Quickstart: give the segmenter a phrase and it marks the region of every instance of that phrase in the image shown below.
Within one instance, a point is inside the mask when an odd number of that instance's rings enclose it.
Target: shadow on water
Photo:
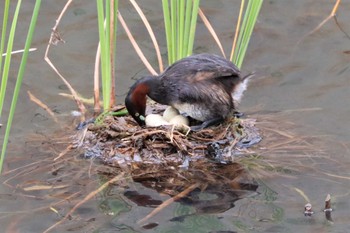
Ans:
[[[263,141],[252,149],[248,155],[239,157],[235,163],[226,166],[210,163],[208,167],[213,173],[202,174],[200,169],[177,171],[172,166],[156,168],[146,180],[136,174],[118,173],[115,168],[104,165],[93,159],[83,159],[79,151],[70,151],[55,161],[75,133],[72,129],[77,123],[69,113],[74,108],[73,103],[56,95],[67,90],[43,60],[43,55],[53,22],[64,5],[61,1],[44,1],[38,24],[38,31],[33,45],[39,49],[30,58],[12,136],[4,173],[1,177],[0,196],[0,222],[3,232],[41,232],[62,221],[52,232],[294,232],[348,232],[349,189],[350,185],[349,171],[350,131],[348,120],[349,112],[345,102],[349,97],[349,41],[332,21],[297,45],[301,38],[309,32],[328,15],[333,6],[329,1],[265,1],[247,56],[245,67],[248,71],[261,69],[267,72],[266,77],[252,82],[239,109],[258,121],[257,125],[263,136]],[[93,84],[86,84],[86,77],[92,77],[94,57],[98,37],[94,2],[76,1],[60,30],[66,43],[52,49],[52,60],[61,67],[73,86],[79,88],[79,92],[89,97]],[[232,21],[228,20],[240,8],[228,1],[203,1],[203,10],[207,11],[226,48],[230,46],[232,39]],[[118,95],[122,97],[132,82],[131,77],[139,77],[147,72],[139,61],[123,33],[117,50],[120,55],[118,73],[121,79],[128,80],[118,85]],[[46,113],[26,98],[27,89],[39,97],[57,114],[62,125],[54,125]],[[219,52],[212,42],[208,45],[209,36],[201,23],[198,28],[196,52]],[[138,38],[149,38],[130,6],[122,2],[126,15]],[[144,7],[156,26],[155,31],[162,36],[162,20],[159,9],[150,4]],[[338,21],[348,33],[350,29],[344,22],[349,22],[350,4],[343,2],[340,6]],[[323,211],[327,194],[331,195],[332,209],[332,220],[327,220]],[[304,207],[309,201],[312,205],[314,213],[311,217],[304,217]],[[150,43],[143,41],[141,45],[150,57],[154,56]],[[24,5],[31,10],[31,1],[25,1]],[[163,208],[151,213],[164,203]],[[18,63],[19,57],[14,56],[14,61]],[[106,185],[113,178],[113,183]],[[63,126],[71,123],[70,127]]]

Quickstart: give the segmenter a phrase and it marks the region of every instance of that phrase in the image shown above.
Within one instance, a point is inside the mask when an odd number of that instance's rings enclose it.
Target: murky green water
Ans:
[[[108,188],[80,206],[59,226],[51,232],[311,232],[348,232],[350,226],[348,222],[350,186],[349,157],[350,133],[348,100],[350,96],[349,61],[350,39],[346,37],[333,20],[328,21],[320,30],[308,35],[332,10],[333,2],[323,0],[297,1],[283,1],[265,0],[243,68],[245,72],[258,70],[267,75],[253,81],[240,106],[240,110],[247,113],[249,117],[257,119],[265,139],[255,150],[264,158],[245,163],[259,182],[258,191],[249,193],[225,210],[208,212],[198,210],[195,206],[177,202],[171,204],[143,223],[137,223],[150,213],[162,201],[169,199],[168,195],[160,195],[154,190],[137,183],[119,182],[117,186]],[[65,147],[59,143],[67,140],[63,138],[53,139],[51,135],[55,132],[59,136],[76,122],[69,112],[77,109],[74,102],[57,94],[68,90],[43,59],[51,29],[63,6],[64,1],[43,1],[33,46],[39,49],[30,56],[11,139],[4,174],[1,179],[0,194],[0,220],[3,232],[41,232],[58,222],[80,201],[106,181],[104,177],[96,175],[96,171],[108,170],[94,161],[80,160],[76,154],[68,154],[57,161],[53,161]],[[91,94],[95,52],[98,39],[95,1],[73,1],[58,29],[66,43],[51,48],[50,57],[52,61],[78,92],[85,96]],[[120,102],[135,78],[147,73],[128,40],[122,28],[118,38],[117,93]],[[233,36],[233,31],[240,1],[202,1],[203,9],[216,30],[228,55]],[[156,65],[156,57],[146,30],[128,1],[120,1],[121,11],[144,52],[152,63]],[[163,31],[160,1],[139,1],[153,25],[165,59],[165,39]],[[196,52],[220,53],[218,49],[201,22],[196,37]],[[350,1],[342,1],[338,13],[338,21],[344,31],[350,33],[349,17]],[[28,99],[28,90],[55,111],[61,123],[56,125],[47,113]],[[332,221],[326,220],[323,210],[327,193],[331,194],[333,207]],[[33,1],[25,1],[20,19],[29,21]],[[304,217],[304,206],[307,198],[312,203],[315,214],[311,217]],[[18,38],[25,38],[27,24],[19,25]],[[200,198],[210,201],[216,195],[204,192]],[[21,56],[14,56],[13,75]],[[20,39],[14,49],[19,49],[24,41]],[[13,77],[8,85],[15,86]],[[280,136],[275,138],[273,131]],[[143,199],[136,202],[135,197]]]

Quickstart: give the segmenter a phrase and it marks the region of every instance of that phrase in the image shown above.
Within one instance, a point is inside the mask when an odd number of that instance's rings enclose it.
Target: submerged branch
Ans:
[[[28,94],[31,101],[32,101],[38,105],[46,111],[53,119],[57,124],[58,122],[58,120],[53,111],[45,104],[37,98],[29,91],[27,91]]]
[[[124,173],[121,173],[113,178],[102,185],[97,189],[95,191],[91,192],[82,200],[75,205],[64,217],[64,218],[59,221],[44,231],[44,233],[46,233],[50,231],[59,225],[70,217],[75,211],[78,208],[83,204],[90,200],[109,185],[117,181],[121,180],[124,175]]]
[[[176,201],[182,198],[187,196],[189,193],[201,185],[198,183],[194,183],[196,184],[193,184],[175,196],[167,200],[160,205],[144,218],[138,221],[138,224],[141,224],[148,220],[148,219],[152,217],[171,204]]]

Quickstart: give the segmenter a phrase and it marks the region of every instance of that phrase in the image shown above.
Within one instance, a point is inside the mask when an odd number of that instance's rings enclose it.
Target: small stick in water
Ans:
[[[309,203],[307,203],[304,208],[304,215],[307,216],[312,216],[314,213],[312,209],[312,205]]]
[[[329,221],[333,222],[332,218],[331,217],[332,208],[331,207],[331,198],[330,194],[328,194],[325,200],[325,208],[324,210],[326,219]]]
[[[330,194],[328,194],[325,200],[325,207],[324,211],[327,212],[327,211],[331,212],[332,211],[331,204],[331,198]]]

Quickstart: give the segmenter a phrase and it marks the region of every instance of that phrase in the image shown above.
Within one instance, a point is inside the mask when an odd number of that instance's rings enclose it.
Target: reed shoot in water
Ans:
[[[1,173],[5,156],[11,128],[21,86],[27,61],[29,51],[32,40],[41,3],[41,0],[36,0],[26,40],[24,50],[18,72],[10,109],[3,141],[0,159],[0,173]],[[15,38],[15,34],[16,26],[18,22],[18,18],[19,12],[21,5],[21,0],[18,0],[14,14],[11,27],[8,38],[7,46],[7,50],[5,58],[4,68],[3,72],[1,69],[2,65],[2,54],[4,46],[5,41],[6,29],[8,23],[8,13],[10,5],[10,0],[6,0],[4,10],[4,14],[1,40],[0,51],[0,75],[2,71],[2,80],[0,94],[0,116],[2,116],[2,111],[4,102],[5,94],[7,87],[7,83],[9,72],[11,59],[11,55],[13,44]]]
[[[169,0],[162,0],[163,11],[168,53],[168,61],[169,65],[182,58],[192,55],[196,28],[197,23],[197,19],[199,8],[200,0],[187,1],[185,0],[170,0],[170,6],[169,4]]]
[[[241,68],[248,46],[253,30],[263,2],[263,0],[248,0],[246,7],[245,4],[245,0],[242,0],[241,3],[240,11],[236,28],[236,32],[233,43],[230,59],[238,68]],[[244,16],[242,22],[242,16],[244,8],[245,8]]]
[[[98,23],[100,43],[100,48],[101,72],[103,103],[103,110],[108,111],[111,106],[115,104],[115,68],[116,46],[117,19],[118,0],[107,1],[103,1],[97,0]],[[99,96],[98,93],[95,93],[95,109],[99,107],[99,99],[96,99],[96,96]],[[99,88],[99,82],[95,82],[96,87],[95,88],[95,92],[98,92]]]

